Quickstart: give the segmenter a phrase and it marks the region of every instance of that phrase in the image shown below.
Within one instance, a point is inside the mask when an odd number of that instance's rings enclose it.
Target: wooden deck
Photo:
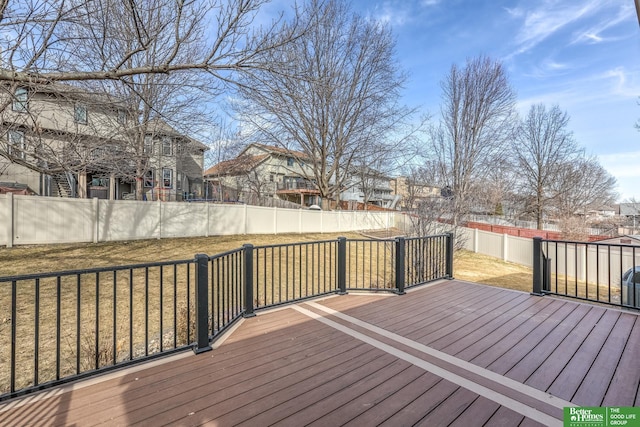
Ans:
[[[215,351],[195,355],[189,353],[0,404],[0,425],[167,425],[264,426],[268,425],[367,426],[446,425],[459,426],[502,425],[506,426],[561,425],[563,406],[640,406],[640,320],[637,314],[549,297],[535,297],[524,293],[457,281],[444,281],[400,296],[354,295],[327,298],[271,311],[243,321]]]

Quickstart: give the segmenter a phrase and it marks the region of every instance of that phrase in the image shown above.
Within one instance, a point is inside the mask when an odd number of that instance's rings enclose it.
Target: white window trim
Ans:
[[[170,168],[163,168],[162,171],[162,187],[165,188],[173,188],[173,170]],[[166,181],[165,174],[168,172],[169,179],[168,177],[169,183],[169,185],[166,185]]]
[[[78,103],[74,105],[74,120],[76,123],[85,125],[88,124],[88,109],[86,105],[79,103]],[[83,112],[83,114],[80,113]]]
[[[27,88],[17,87],[14,93],[14,98],[12,104],[12,111],[19,112],[28,112],[28,92]]]
[[[155,172],[153,168],[149,170],[143,175],[143,187],[146,188],[153,188],[154,186],[155,176]],[[149,179],[147,178],[151,178],[149,185],[148,183]]]
[[[170,137],[164,136],[161,141],[162,141],[162,154],[165,156],[171,156],[172,154],[172,141]],[[167,149],[168,146],[168,151]]]
[[[118,109],[117,112],[117,119],[118,123],[122,125],[126,125],[127,121],[127,111],[123,109]]]
[[[21,159],[25,159],[25,136],[24,131],[14,130],[9,130],[7,135],[8,143],[8,154]]]
[[[152,155],[153,153],[153,143],[154,145],[153,136],[148,134],[144,136],[143,147],[143,153],[146,154]]]

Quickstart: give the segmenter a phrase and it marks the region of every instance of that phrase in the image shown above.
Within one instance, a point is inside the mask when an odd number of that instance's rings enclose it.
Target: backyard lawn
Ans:
[[[195,329],[193,308],[188,309],[194,290],[184,286],[194,274],[192,265],[182,264],[174,266],[120,270],[120,272],[82,273],[60,277],[38,278],[37,286],[29,279],[2,283],[0,290],[0,341],[12,341],[11,299],[15,299],[15,342],[21,350],[16,356],[16,386],[27,387],[37,378],[41,382],[82,372],[157,351],[160,342],[173,349],[193,341],[184,334]],[[247,243],[258,246],[334,240],[341,236],[353,239],[347,247],[347,286],[384,288],[393,281],[393,243],[369,244],[356,239],[367,239],[358,233],[326,234],[248,235],[80,244],[24,246],[0,249],[0,277],[168,261],[191,260],[199,253],[214,255],[240,248]],[[286,251],[266,249],[256,251],[255,263],[263,266],[256,278],[256,308],[309,293],[307,287],[330,290],[336,279],[325,275],[332,267],[322,265],[327,253],[327,246],[305,245]],[[531,269],[466,251],[458,251],[454,256],[454,275],[456,279],[527,291],[531,291]],[[238,304],[232,293],[217,300],[218,316],[212,316],[210,326],[219,327],[234,314],[228,309]],[[10,345],[0,349],[0,386],[0,394],[8,392]],[[286,256],[285,265],[278,260]]]
[[[256,246],[265,245],[335,239],[340,236],[356,239],[364,237],[356,233],[324,234],[314,234],[250,235],[128,241],[124,242],[110,242],[94,244],[75,244],[22,246],[11,248],[0,248],[0,277],[14,275],[50,272],[67,270],[188,259],[192,259],[197,252],[213,255],[237,248],[248,242]],[[504,262],[495,258],[466,251],[457,251],[454,257],[454,274],[457,279],[531,292],[532,269],[520,265]]]

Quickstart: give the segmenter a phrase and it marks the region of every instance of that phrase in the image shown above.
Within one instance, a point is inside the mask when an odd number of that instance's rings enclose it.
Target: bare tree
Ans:
[[[561,217],[577,216],[585,218],[590,210],[595,210],[614,203],[618,195],[615,190],[616,179],[606,171],[595,157],[582,157],[565,163],[558,169],[558,174],[552,187],[556,195],[553,205]]]
[[[365,147],[392,139],[412,112],[398,104],[399,92],[405,77],[398,71],[394,56],[395,42],[388,27],[353,14],[345,4],[336,0],[321,1],[311,0],[303,10],[302,26],[309,29],[304,35],[280,49],[269,51],[265,56],[265,61],[283,65],[281,73],[253,72],[240,92],[244,102],[239,104],[245,120],[249,122],[259,140],[290,149],[296,149],[315,160],[311,166],[312,174],[306,178],[315,182],[322,198],[335,198],[339,196],[351,167],[356,164],[365,164]]]
[[[131,76],[146,74],[164,74],[187,70],[203,70],[216,77],[219,82],[234,81],[228,73],[253,68],[268,68],[269,64],[260,61],[264,52],[289,42],[299,28],[294,24],[287,25],[289,32],[283,32],[277,20],[260,32],[251,26],[256,13],[267,0],[197,0],[188,2],[169,0],[120,1],[116,0],[76,0],[62,1],[34,0],[26,2],[18,0],[0,1],[0,30],[5,36],[0,43],[0,56],[2,60],[0,80],[27,84],[45,84],[54,81],[121,80]],[[132,38],[123,40],[127,35],[119,32],[118,25],[110,25],[111,20],[118,20],[135,31]],[[191,52],[194,46],[198,46],[197,55],[185,55],[186,50]],[[137,60],[152,55],[154,62]],[[96,44],[100,49],[96,59],[93,48]],[[93,45],[88,57],[84,46]],[[129,46],[125,49],[118,49],[124,40]]]
[[[455,226],[472,209],[475,190],[474,185],[485,180],[492,167],[491,161],[495,158],[512,134],[514,114],[515,94],[510,85],[504,68],[500,62],[483,56],[468,60],[463,69],[454,64],[441,84],[443,91],[441,109],[441,123],[430,130],[430,155],[436,168],[437,182],[443,187],[448,187],[452,194],[452,221]]]
[[[581,152],[574,140],[572,134],[568,129],[569,116],[556,105],[548,109],[542,103],[532,106],[520,126],[512,148],[514,154],[520,178],[520,190],[521,194],[528,196],[538,229],[542,229],[545,212],[549,209],[550,205],[557,196],[557,192],[553,190],[552,186],[566,167],[579,158]]]
[[[508,156],[498,155],[491,160],[491,168],[489,168],[487,175],[483,181],[475,185],[477,193],[474,199],[480,208],[490,215],[509,217],[513,215],[513,207],[516,194],[515,190],[518,173],[514,169],[513,161]]]
[[[34,159],[28,166],[48,174],[64,171],[82,174],[90,171],[135,183],[137,199],[142,199],[144,178],[151,168],[164,163],[163,149],[152,146],[163,144],[162,138],[181,134],[194,136],[213,119],[208,102],[238,78],[233,74],[255,67],[267,70],[271,65],[260,61],[261,53],[285,44],[293,38],[298,30],[295,19],[284,28],[276,19],[267,29],[252,28],[253,18],[265,0],[204,1],[178,2],[171,0],[146,0],[138,2],[103,0],[56,2],[35,0],[27,3],[1,2],[0,7],[0,29],[9,36],[0,41],[1,68],[0,82],[5,82],[4,111],[16,98],[17,91],[37,92],[52,86],[52,82],[70,81],[77,87],[89,109],[112,109],[114,114],[100,115],[99,124],[95,116],[85,125],[100,129],[98,138],[87,138],[87,132],[76,133],[64,126],[64,156],[59,146],[49,147],[38,137],[41,127],[37,110],[30,111],[31,123],[18,123],[3,119],[6,128],[24,126],[35,149],[29,152]],[[179,162],[187,162],[194,147],[191,138],[183,138],[171,149]],[[73,95],[70,102],[76,102],[78,97]],[[8,156],[14,162],[21,160]]]
[[[385,201],[390,205],[392,201],[391,195],[390,176],[396,174],[400,166],[404,164],[414,150],[413,131],[409,131],[406,137],[395,141],[385,141],[375,142],[360,148],[360,155],[355,157],[347,181],[361,191],[363,198],[364,208],[367,209],[367,205],[374,200]]]

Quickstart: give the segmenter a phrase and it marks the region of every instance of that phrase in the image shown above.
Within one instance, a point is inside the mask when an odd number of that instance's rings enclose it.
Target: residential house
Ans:
[[[144,153],[148,156],[147,170],[143,178],[143,192],[146,200],[166,200],[176,201],[200,199],[204,198],[203,174],[204,164],[204,154],[208,148],[205,144],[179,133],[165,122],[160,120],[154,120],[147,123],[144,139]]]
[[[429,200],[442,197],[443,192],[441,188],[417,181],[408,177],[397,177],[392,180],[391,184],[393,192],[392,194],[400,197],[399,206],[404,210],[414,210],[423,202]]]
[[[123,199],[135,194],[136,164],[138,157],[130,136],[138,131],[134,114],[119,100],[104,94],[92,93],[73,86],[55,83],[47,85],[17,86],[4,86],[0,96],[2,120],[2,136],[0,140],[0,180],[5,188],[26,188],[26,193],[47,196]],[[157,189],[159,183],[163,184],[163,192],[155,191],[167,200],[179,200],[186,194],[194,197],[202,192],[202,171],[206,146],[181,135],[167,125],[153,125],[149,138],[152,143],[157,137],[170,151],[157,149],[163,156],[155,156],[155,151],[144,154],[149,157],[145,164],[152,172],[145,175],[153,185],[149,190]]]
[[[601,240],[597,240],[597,243],[617,245],[618,244],[623,245],[640,246],[640,235],[624,235],[615,237],[608,238]]]
[[[232,201],[249,202],[252,198],[267,197],[273,197],[293,202],[305,206],[320,203],[320,193],[311,178],[313,171],[310,165],[312,161],[305,153],[278,147],[254,143],[247,146],[238,156],[233,159],[221,162],[206,170],[204,175],[207,199],[225,201]]]
[[[640,203],[620,203],[619,206],[618,212],[620,216],[625,217],[631,220],[636,218],[640,218]]]
[[[383,174],[370,168],[364,167],[352,169],[344,182],[344,191],[341,192],[340,201],[361,203],[366,205],[371,204],[377,206],[391,208],[395,208],[398,200],[393,194],[393,189],[391,185],[391,179]]]

